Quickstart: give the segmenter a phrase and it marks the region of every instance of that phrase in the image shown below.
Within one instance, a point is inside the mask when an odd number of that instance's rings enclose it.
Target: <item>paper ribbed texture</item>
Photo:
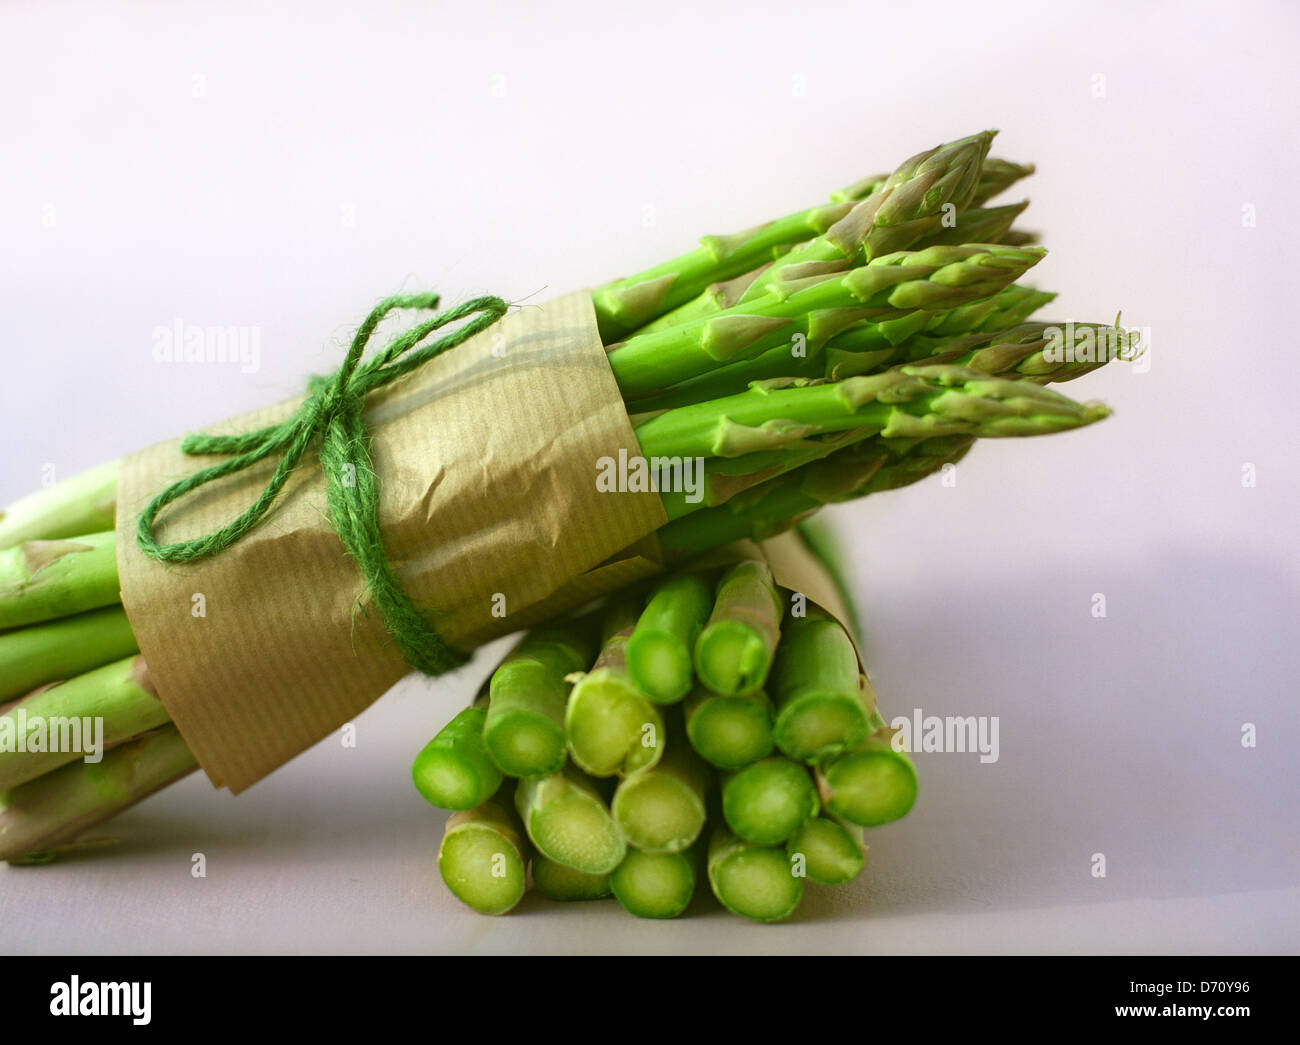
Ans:
[[[446,640],[465,649],[528,624],[541,610],[556,612],[655,572],[658,556],[652,533],[667,520],[657,494],[597,492],[597,459],[639,449],[599,337],[588,293],[580,292],[510,314],[488,330],[371,396],[365,413],[380,492],[380,528],[388,555],[407,590]],[[117,546],[124,605],[165,707],[213,783],[238,792],[356,716],[410,669],[363,593],[363,580],[329,523],[323,477],[313,455],[297,470],[270,516],[234,546],[202,563],[169,566],[142,555],[134,537],[139,511],[161,488],[210,460],[183,456],[178,438],[127,458],[120,477]],[[193,537],[219,527],[253,501],[275,466],[273,461],[192,493],[165,512],[158,530],[163,542]],[[233,419],[210,430],[240,432],[281,420],[301,399]]]

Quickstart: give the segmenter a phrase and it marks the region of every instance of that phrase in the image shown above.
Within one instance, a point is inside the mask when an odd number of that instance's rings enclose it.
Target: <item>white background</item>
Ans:
[[[349,332],[376,299],[402,289],[540,299],[629,272],[687,248],[698,233],[732,231],[824,198],[830,190],[941,141],[997,126],[994,154],[1038,163],[1028,220],[1053,252],[1033,279],[1061,293],[1049,317],[1124,321],[1150,331],[1149,371],[1114,364],[1065,390],[1111,402],[1116,416],[1086,432],[978,447],[948,489],[935,480],[832,513],[852,547],[878,697],[887,712],[1000,716],[1000,761],[989,766],[966,754],[919,755],[922,798],[907,820],[872,833],[869,869],[852,887],[811,897],[790,925],[752,927],[705,905],[677,924],[635,922],[610,905],[562,908],[530,898],[514,917],[472,917],[443,890],[433,863],[442,821],[408,785],[411,755],[468,697],[492,658],[434,684],[411,678],[361,718],[355,751],[329,740],[236,800],[195,776],[121,818],[115,851],[46,868],[0,870],[3,946],[15,951],[1295,951],[1300,934],[1297,831],[1297,555],[1295,280],[1300,18],[1291,3],[803,5],[314,3],[298,5],[9,4],[0,16],[7,60],[0,65],[0,300],[3,304],[0,503],[37,486],[46,467],[62,475],[298,391],[305,374],[333,369]],[[260,367],[156,363],[153,332],[175,322],[258,329]],[[206,854],[208,878],[190,878],[190,855]],[[1107,878],[1090,875],[1092,854],[1106,854]],[[1107,617],[1092,617],[1094,593],[1106,595]],[[1259,747],[1239,741],[1249,721]]]

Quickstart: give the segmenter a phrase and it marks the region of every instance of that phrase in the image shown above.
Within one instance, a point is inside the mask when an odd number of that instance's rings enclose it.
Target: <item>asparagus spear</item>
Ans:
[[[707,864],[709,882],[715,896],[730,912],[761,922],[775,922],[789,916],[797,907],[802,897],[803,879],[792,874],[791,865],[784,850],[771,846],[761,846],[746,842],[732,834],[725,826],[719,825],[714,829],[709,846]]]
[[[35,540],[0,551],[0,631],[66,616],[114,604],[120,601],[113,532],[109,531],[67,540]]]
[[[692,680],[692,650],[713,606],[709,583],[694,572],[670,577],[656,587],[627,642],[626,653],[628,671],[634,681],[651,700],[659,704],[670,704],[681,700],[690,691]]]
[[[483,729],[483,741],[492,760],[502,772],[515,777],[541,776],[558,771],[567,759],[563,719],[570,686],[565,677],[588,667],[594,654],[587,621],[578,621],[559,626],[539,629],[529,634],[494,671],[490,683],[490,700]]]
[[[565,727],[569,753],[578,767],[595,776],[626,775],[655,764],[661,757],[664,723],[658,710],[639,690],[627,669],[627,645],[638,617],[638,604],[624,599],[609,608],[607,619],[605,643],[591,671],[578,677],[569,698],[565,714]]]
[[[631,399],[698,376],[727,361],[753,357],[777,345],[798,343],[800,337],[815,346],[856,323],[954,307],[992,295],[1014,282],[1045,255],[1040,248],[993,245],[943,245],[883,255],[845,273],[826,274],[825,267],[814,264],[783,269],[783,275],[766,283],[767,293],[706,318],[666,329],[637,335],[608,349],[608,359],[624,397]]]
[[[854,879],[864,867],[866,855],[861,828],[843,823],[831,817],[820,816],[805,821],[788,840],[786,850],[793,864],[802,857],[802,871],[809,880],[822,885],[842,885]]]
[[[32,540],[49,540],[74,537],[113,529],[116,513],[117,483],[120,461],[112,461],[80,473],[19,500],[0,512],[0,550]]]
[[[939,227],[948,205],[959,211],[969,205],[975,191],[994,131],[987,131],[922,152],[906,160],[875,189],[824,234],[783,256],[764,273],[747,292],[745,301],[762,296],[787,268],[809,262],[848,264],[859,258],[868,262],[892,252],[905,250]]]
[[[876,826],[899,819],[910,810],[916,799],[917,779],[914,765],[905,753],[893,749],[886,731],[879,731],[865,739],[854,749],[817,768],[817,785],[823,802],[830,813],[854,824],[867,827]]]
[[[769,755],[774,745],[772,733],[773,708],[770,699],[761,691],[739,696],[722,696],[714,694],[703,687],[697,687],[685,701],[684,710],[687,734],[693,747],[707,762],[719,768],[729,770],[739,769]]]
[[[706,819],[706,792],[709,780],[708,771],[687,742],[684,730],[675,721],[664,746],[664,753],[658,765],[634,772],[619,783],[611,803],[611,813],[628,844],[648,853],[679,853],[690,847],[700,834]]]
[[[853,207],[851,201],[819,205],[731,235],[701,237],[701,247],[629,277],[611,282],[592,292],[599,330],[607,344],[659,315],[687,302],[712,283],[731,278],[773,259],[791,246],[828,230]]]
[[[728,775],[722,784],[722,812],[729,829],[744,840],[761,845],[784,843],[805,820],[818,814],[819,807],[818,792],[807,768],[782,756],[772,756]]]
[[[951,226],[939,228],[926,238],[927,244],[1000,243],[1011,228],[1015,220],[1029,205],[1027,200],[1014,204],[988,208],[974,207],[957,213]]]
[[[994,157],[986,157],[982,163],[976,188],[970,200],[970,206],[978,206],[1007,189],[1010,185],[1034,172],[1034,165],[1022,165]],[[882,186],[888,175],[876,174],[837,191],[831,194],[832,201],[841,202],[863,199]]]
[[[490,799],[502,784],[502,775],[490,756],[482,739],[487,710],[477,705],[458,713],[417,755],[412,765],[412,779],[418,791],[432,804],[444,809],[459,811],[474,809]]]
[[[453,813],[447,820],[438,855],[439,871],[449,890],[464,903],[479,913],[493,915],[506,913],[518,904],[526,890],[526,851],[519,827],[505,805],[490,800],[473,809]]]
[[[0,703],[11,700],[48,683],[73,677],[139,651],[125,613],[119,606],[93,610],[65,618],[36,624],[0,634]]]
[[[1106,416],[1108,411],[1095,404],[1081,404],[1051,390],[1024,382],[993,377],[962,366],[907,364],[872,376],[854,377],[837,382],[775,381],[757,383],[748,391],[713,403],[693,405],[659,414],[638,424],[635,432],[661,454],[689,457],[734,457],[766,450],[807,448],[812,437],[834,432],[857,430],[886,437],[923,438],[935,435],[974,435],[987,438],[1043,434],[1078,427]]]
[[[852,642],[839,622],[819,608],[809,605],[804,618],[787,617],[773,672],[773,691],[777,712],[774,730],[775,743],[789,758],[808,762],[843,751],[859,742],[867,734],[869,708],[864,698],[865,683]]]
[[[610,877],[610,885],[614,895],[625,910],[640,918],[676,918],[687,908],[694,894],[696,883],[696,861],[693,852],[665,852],[653,853],[630,849],[622,862]]]
[[[896,364],[932,355],[936,351],[927,344],[924,351],[914,352],[904,347],[910,337],[923,332],[948,337],[1007,329],[1024,322],[1030,314],[1055,298],[1054,294],[1014,284],[983,300],[949,310],[911,313],[902,319],[862,323],[830,338],[824,346],[810,345],[802,356],[793,355],[792,345],[779,345],[751,359],[744,359],[716,367],[699,377],[636,400],[628,406],[633,412],[650,413],[739,394],[755,381],[794,377],[835,377],[878,372]]]
[[[765,562],[747,560],[734,564],[719,581],[714,606],[706,626],[699,636],[694,649],[694,663],[699,680],[714,693],[731,696],[753,693],[761,688],[766,680],[780,633],[780,622],[783,610],[770,569]]]
[[[626,845],[613,820],[606,804],[593,782],[571,766],[566,766],[561,772],[544,777],[526,779],[519,782],[515,797],[516,806],[529,837],[536,849],[546,858],[576,870],[595,875],[611,873],[626,855]]]
[[[988,157],[982,166],[979,181],[970,202],[971,206],[981,206],[994,196],[998,195],[1018,181],[1032,174],[1035,169],[1033,164],[1023,165],[1001,159]]]
[[[0,794],[0,860],[13,861],[21,857],[30,862],[40,854],[51,854],[68,847],[83,831],[119,813],[149,795],[192,772],[198,765],[175,727],[168,726],[113,748],[100,763],[75,763],[64,766],[12,790]]]
[[[102,756],[103,750],[169,723],[169,718],[156,693],[143,657],[135,654],[60,683],[40,688],[0,713],[0,738],[9,733],[14,740],[38,723],[46,750],[34,751],[28,741],[25,752],[0,746],[0,791],[12,789],[69,762],[83,759],[94,743]],[[54,743],[57,732],[63,741],[75,734],[78,744]],[[90,723],[97,720],[98,728],[92,730]]]
[[[602,899],[611,895],[610,873],[594,874],[578,871],[537,854],[532,861],[532,873],[534,885],[549,899],[559,901],[577,901]]]
[[[740,539],[763,540],[782,532],[827,504],[889,490],[916,482],[940,469],[944,464],[960,460],[975,440],[959,436],[922,440],[910,451],[897,457],[870,441],[852,445],[776,479],[761,484],[721,506],[699,511],[667,524],[657,532],[665,558],[671,563]]]

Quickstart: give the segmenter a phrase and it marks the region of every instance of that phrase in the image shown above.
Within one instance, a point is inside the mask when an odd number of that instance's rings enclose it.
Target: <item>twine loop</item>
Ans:
[[[378,492],[363,415],[367,395],[480,333],[506,313],[508,304],[496,296],[481,296],[435,314],[393,339],[386,347],[363,361],[365,350],[378,325],[390,312],[400,309],[433,310],[439,306],[438,294],[392,296],[375,307],[358,329],[344,361],[335,374],[308,380],[309,396],[294,414],[278,424],[236,435],[190,434],[180,444],[185,455],[224,455],[226,460],[203,468],[167,487],[151,501],[138,518],[137,541],[143,553],[161,562],[190,563],[209,557],[235,544],[273,508],[289,477],[319,436],[318,460],[326,478],[331,521],[348,553],[355,558],[388,629],[413,667],[426,674],[438,675],[464,662],[465,656],[451,649],[429,624],[402,587],[385,553],[378,523]],[[158,515],[166,506],[206,484],[237,473],[278,454],[279,460],[267,485],[248,508],[215,531],[199,537],[160,545],[153,534]],[[465,324],[425,345],[424,339],[439,328],[472,316]]]

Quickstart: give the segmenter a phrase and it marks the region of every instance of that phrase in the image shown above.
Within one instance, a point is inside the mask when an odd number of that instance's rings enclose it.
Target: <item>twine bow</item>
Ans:
[[[150,502],[139,518],[137,541],[144,554],[163,562],[188,563],[214,555],[236,543],[268,513],[313,441],[320,436],[318,456],[326,481],[331,521],[347,551],[355,558],[388,629],[414,668],[434,676],[465,662],[426,621],[402,587],[385,554],[378,523],[378,493],[363,416],[366,394],[408,373],[487,328],[507,312],[507,303],[495,296],[478,297],[436,314],[395,338],[384,349],[363,362],[364,351],[378,324],[394,309],[434,310],[440,301],[437,294],[392,296],[375,307],[358,329],[343,364],[333,376],[309,379],[310,396],[295,414],[278,424],[238,435],[191,434],[182,441],[181,451],[188,455],[226,455],[229,459],[199,470],[167,487]],[[247,509],[214,532],[197,538],[159,545],[153,533],[161,509],[203,485],[244,470],[276,454],[280,459],[266,487]],[[431,343],[419,344],[433,331],[471,315],[475,318]]]

